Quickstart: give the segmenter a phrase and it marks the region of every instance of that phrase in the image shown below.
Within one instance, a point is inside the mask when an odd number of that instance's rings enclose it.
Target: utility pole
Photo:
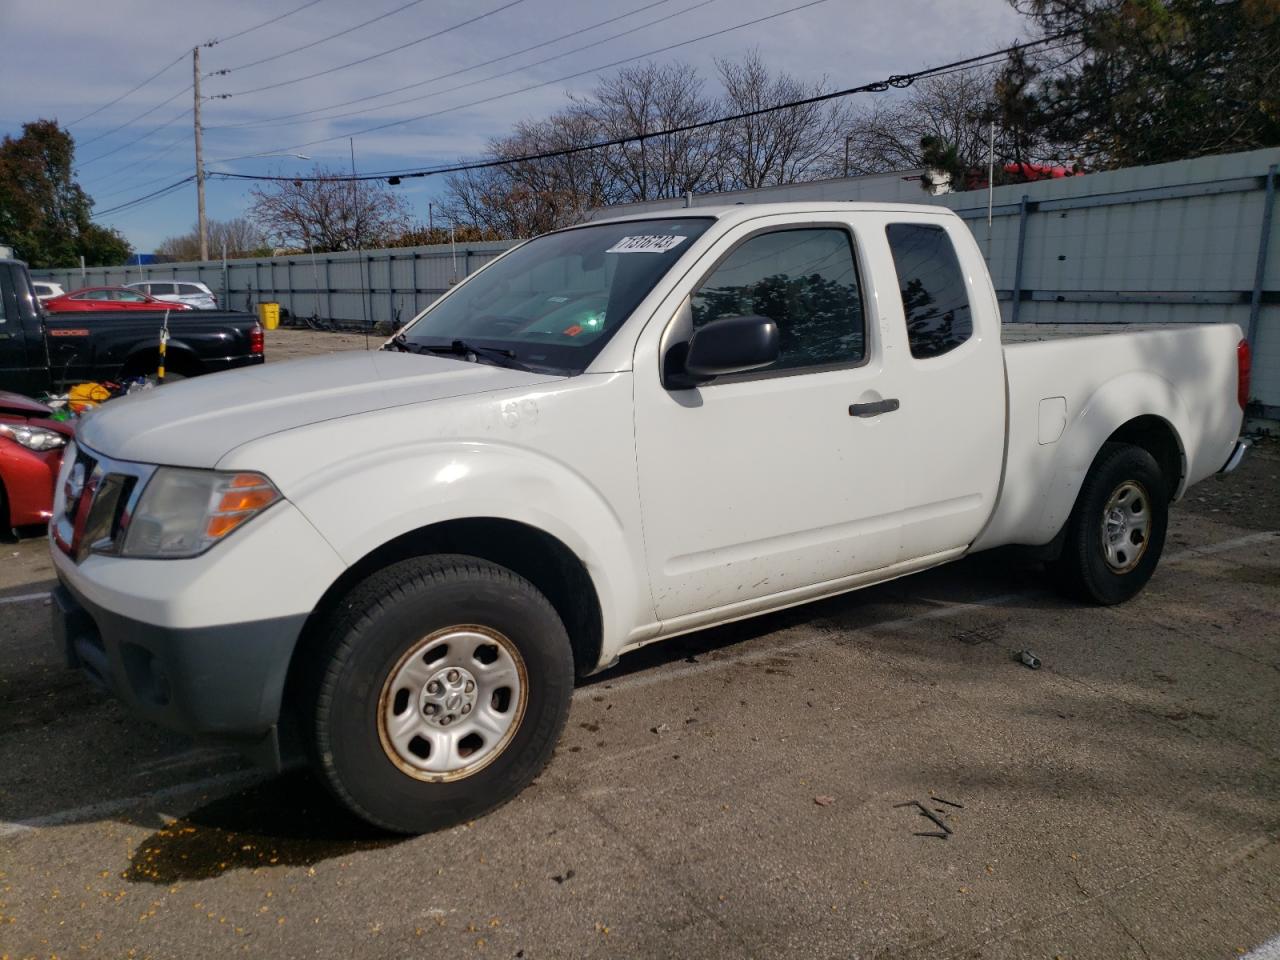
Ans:
[[[208,239],[205,200],[205,173],[203,161],[201,107],[202,100],[201,89],[200,46],[195,46],[192,51],[193,63],[195,174],[197,191],[198,227],[200,260],[208,261]]]

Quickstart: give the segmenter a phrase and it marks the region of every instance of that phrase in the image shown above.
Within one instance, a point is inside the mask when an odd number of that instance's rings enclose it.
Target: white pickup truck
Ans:
[[[58,576],[54,629],[68,656],[144,717],[193,734],[220,737],[279,768],[281,730],[293,725],[320,776],[356,814],[393,831],[419,832],[474,817],[515,796],[547,763],[565,722],[574,681],[653,641],[889,580],[1002,544],[1035,546],[1060,581],[1082,599],[1114,604],[1135,595],[1151,576],[1163,547],[1169,504],[1194,483],[1237,464],[1249,355],[1236,325],[1210,325],[1002,345],[999,307],[978,247],[959,218],[935,207],[828,203],[723,207],[599,222],[551,233],[518,246],[443,296],[375,352],[346,353],[225,373],[114,401],[82,422],[60,477],[50,538]]]

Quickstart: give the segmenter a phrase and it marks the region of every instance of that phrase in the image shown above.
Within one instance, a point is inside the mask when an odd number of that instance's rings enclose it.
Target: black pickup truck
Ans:
[[[43,310],[36,297],[25,263],[14,260],[0,260],[0,389],[32,396],[86,381],[119,380],[156,373],[159,343],[164,312],[119,312],[51,314]],[[245,313],[176,310],[169,314],[166,374],[187,377],[264,362],[263,331],[255,317]]]

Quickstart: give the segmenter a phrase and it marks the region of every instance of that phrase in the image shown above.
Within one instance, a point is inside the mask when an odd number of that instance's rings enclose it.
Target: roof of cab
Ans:
[[[939,205],[865,201],[813,201],[697,206],[648,211],[590,220],[590,224],[616,223],[639,220],[706,217],[728,222],[735,222],[769,215],[822,213],[841,214],[860,211],[893,212],[955,216],[954,211]]]

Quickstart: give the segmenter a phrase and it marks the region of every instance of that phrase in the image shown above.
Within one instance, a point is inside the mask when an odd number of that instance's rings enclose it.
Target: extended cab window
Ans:
[[[692,296],[690,303],[694,329],[724,317],[759,315],[773,320],[780,330],[780,353],[778,361],[767,370],[859,363],[865,355],[864,319],[850,235],[839,227],[772,231],[750,238],[731,252],[711,273]]]
[[[944,228],[930,224],[901,223],[888,225],[886,231],[899,282],[911,353],[914,358],[928,358],[942,355],[964,343],[972,334],[972,317],[963,275],[953,246]]]

